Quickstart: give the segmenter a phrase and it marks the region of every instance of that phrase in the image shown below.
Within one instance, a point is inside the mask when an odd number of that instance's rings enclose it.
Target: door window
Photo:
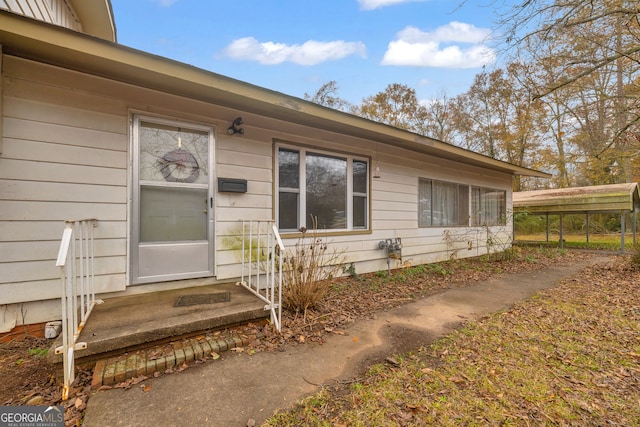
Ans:
[[[209,136],[207,132],[192,130],[146,122],[141,122],[139,127],[140,149],[140,181],[151,181],[163,183],[208,184],[209,158],[208,154]]]
[[[209,136],[207,132],[141,121],[139,128],[139,137],[140,153],[139,157],[140,213],[140,243],[207,240],[209,164]]]

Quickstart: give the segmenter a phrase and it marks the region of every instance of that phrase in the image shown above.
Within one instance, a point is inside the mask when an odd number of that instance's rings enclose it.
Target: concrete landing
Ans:
[[[78,342],[87,342],[87,349],[76,352],[76,364],[87,364],[98,359],[136,349],[173,338],[211,329],[217,329],[267,318],[271,312],[264,310],[265,303],[241,286],[233,284],[217,284],[204,286],[105,299],[103,304],[96,305],[79,337]],[[180,306],[175,306],[179,298],[187,296],[205,296],[200,300],[206,303]],[[206,296],[229,292],[229,302],[206,302],[214,300]],[[53,363],[61,363],[62,357],[51,352]],[[61,345],[60,337],[53,346]]]

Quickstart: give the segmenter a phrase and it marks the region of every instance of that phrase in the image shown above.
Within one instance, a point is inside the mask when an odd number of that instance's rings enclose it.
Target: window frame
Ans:
[[[418,182],[418,228],[444,228],[465,227],[469,227],[470,215],[469,198],[470,192],[469,185],[448,181],[419,177]],[[456,186],[455,224],[434,224],[434,196],[436,183],[445,186]],[[422,183],[429,182],[429,203],[430,211],[428,225],[421,223],[423,217],[421,203],[420,199],[421,193],[420,187]],[[466,194],[460,194],[461,187],[465,189]],[[466,200],[462,206],[460,202],[464,197]],[[460,210],[466,208],[466,213]]]
[[[421,177],[418,178],[418,228],[443,228],[466,227],[501,226],[505,226],[507,222],[506,214],[507,210],[507,190],[488,187],[477,186]],[[435,184],[437,183],[448,185],[456,185],[458,193],[456,200],[457,217],[460,223],[452,225],[434,225],[434,193],[436,190]],[[500,206],[496,209],[498,217],[492,216],[489,222],[482,212],[484,208],[486,194],[498,193],[502,196],[498,198]],[[429,210],[428,225],[424,221],[426,218],[424,214],[423,203],[421,200],[423,193],[427,193],[426,188],[422,187],[423,183],[428,183]],[[460,187],[466,188],[466,201],[462,207],[460,202],[464,199],[464,194],[460,194]],[[461,220],[466,213],[459,211],[466,206],[467,212],[467,218],[466,222]],[[478,198],[475,197],[477,192]]]
[[[489,226],[505,226],[507,223],[507,191],[495,188],[475,186],[471,186],[470,196],[471,196],[470,214],[471,221],[471,225],[476,227]],[[485,198],[488,193],[500,193],[502,197],[500,199],[502,205],[497,208],[498,217],[490,217],[491,221],[487,221],[486,217],[483,213]],[[474,203],[474,192],[478,191],[478,204]],[[479,211],[475,209],[479,207]]]
[[[274,180],[275,194],[274,207],[276,224],[282,233],[296,233],[302,228],[311,228],[309,215],[306,211],[307,207],[306,175],[307,161],[308,154],[324,157],[346,160],[346,197],[345,204],[346,228],[321,229],[317,231],[330,233],[334,232],[341,233],[370,231],[371,189],[371,161],[369,157],[336,151],[331,151],[317,148],[284,143],[276,143],[274,151]],[[280,150],[298,152],[298,188],[290,187],[280,187]],[[280,228],[280,193],[290,193],[297,194],[297,219],[298,225],[297,229],[289,228]],[[362,162],[366,164],[366,193],[354,192],[354,162]],[[364,197],[365,201],[364,218],[365,225],[361,227],[354,227],[354,197]]]

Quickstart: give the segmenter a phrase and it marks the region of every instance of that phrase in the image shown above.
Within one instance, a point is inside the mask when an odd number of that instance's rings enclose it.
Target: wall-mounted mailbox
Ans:
[[[247,191],[247,179],[219,178],[218,179],[218,192],[244,193],[248,192]]]

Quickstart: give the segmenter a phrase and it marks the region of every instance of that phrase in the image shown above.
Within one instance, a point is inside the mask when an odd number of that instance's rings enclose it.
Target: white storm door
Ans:
[[[214,141],[212,128],[189,125],[174,122],[136,116],[133,125],[133,196],[132,205],[131,260],[132,284],[213,276],[213,246],[214,226],[213,205],[213,151]]]

